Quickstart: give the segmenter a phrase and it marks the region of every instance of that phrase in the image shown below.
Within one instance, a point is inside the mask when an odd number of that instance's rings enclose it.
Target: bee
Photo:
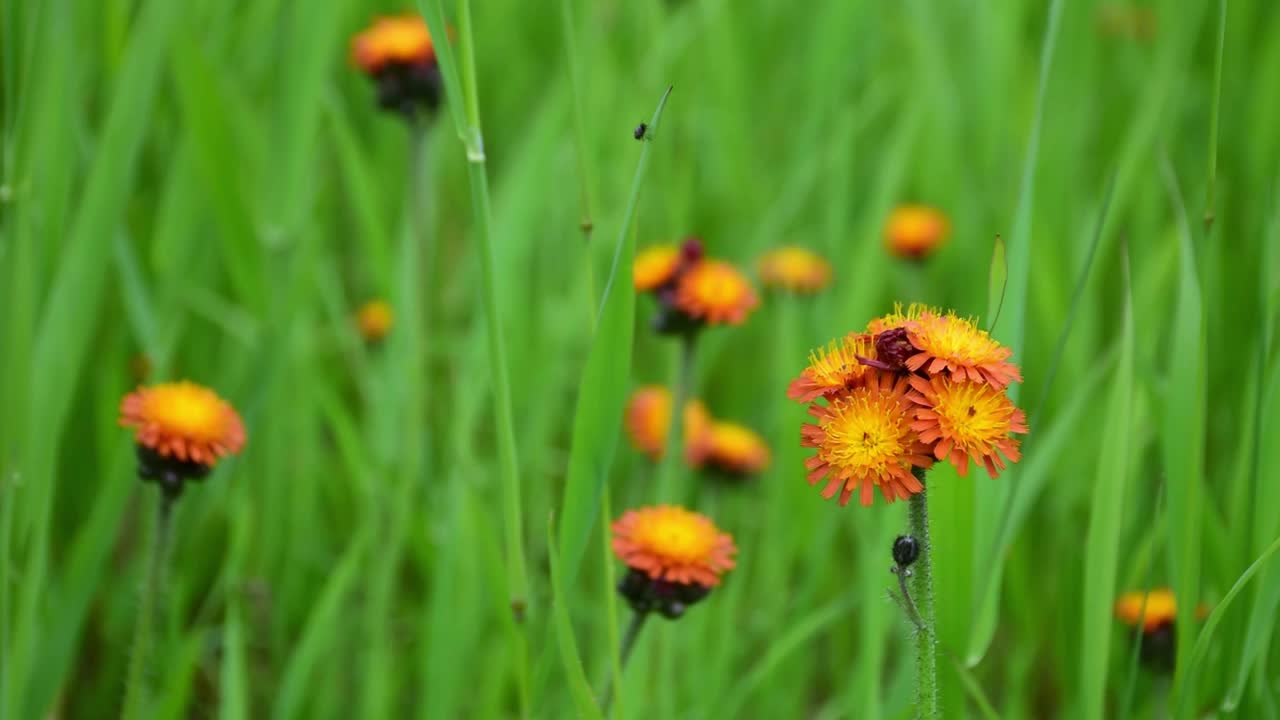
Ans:
[[[646,133],[648,128],[647,123],[641,122],[634,130],[634,138],[637,140],[642,140],[646,137]]]

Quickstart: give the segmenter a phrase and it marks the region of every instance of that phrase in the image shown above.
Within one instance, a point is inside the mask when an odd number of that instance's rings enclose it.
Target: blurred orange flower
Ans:
[[[393,312],[390,304],[382,300],[371,300],[360,307],[356,316],[356,322],[359,332],[365,340],[372,343],[383,340],[389,333],[393,324]]]
[[[245,431],[241,419],[234,409],[211,390],[186,381],[139,388],[125,396],[121,404],[120,425],[135,429],[135,442],[161,456],[211,467],[223,456],[239,453],[245,442]]]
[[[389,64],[415,64],[435,62],[435,53],[428,27],[421,17],[409,14],[377,18],[371,27],[355,36],[352,42],[352,60],[370,75],[376,73]]]
[[[711,424],[708,444],[707,463],[711,466],[731,474],[748,475],[760,472],[766,469],[770,462],[770,451],[763,439],[757,433],[739,424],[728,422],[715,421]]]
[[[711,324],[741,324],[750,312],[758,306],[758,299],[746,278],[732,266],[722,261],[702,260],[680,276],[676,294],[676,306],[689,316]]]
[[[893,254],[902,258],[917,260],[925,258],[937,250],[946,239],[949,232],[949,223],[945,215],[935,208],[921,205],[903,205],[893,210],[889,216],[885,228],[885,247]]]
[[[625,426],[634,447],[656,461],[663,457],[669,432],[672,401],[670,392],[663,386],[643,386],[632,393],[625,412]],[[686,462],[698,467],[705,460],[710,439],[711,417],[705,406],[699,400],[689,400],[685,405],[682,421],[683,441]]]
[[[612,547],[616,555],[631,569],[642,572],[654,580],[697,585],[707,588],[719,585],[722,574],[735,566],[734,556],[737,551],[732,536],[721,531],[706,517],[677,506],[660,505],[628,511],[612,525],[613,535]]]
[[[810,294],[818,292],[830,283],[832,272],[830,264],[819,255],[808,249],[796,246],[785,246],[768,252],[759,260],[758,267],[762,283],[767,287],[778,288],[793,292]]]

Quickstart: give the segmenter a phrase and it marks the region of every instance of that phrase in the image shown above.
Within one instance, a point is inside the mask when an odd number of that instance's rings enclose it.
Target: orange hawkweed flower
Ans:
[[[767,287],[778,288],[797,293],[815,293],[826,287],[831,280],[832,272],[830,264],[819,255],[808,249],[796,246],[786,246],[770,251],[759,259],[758,268],[762,283]]]
[[[245,431],[241,419],[234,409],[211,390],[186,381],[139,388],[125,396],[121,404],[120,425],[134,429],[137,444],[161,457],[212,468],[222,456],[239,453],[245,442]]]
[[[649,247],[636,254],[633,264],[633,282],[637,291],[651,291],[668,283],[675,275],[678,269],[680,260],[680,251],[673,245],[664,244]]]
[[[379,106],[387,110],[399,113],[412,121],[419,106],[432,110],[438,107],[443,90],[443,85],[432,38],[424,21],[415,14],[378,18],[371,27],[353,38],[351,53],[353,62],[369,76],[376,86]]]
[[[721,261],[703,259],[681,275],[676,289],[675,302],[676,307],[690,317],[712,324],[741,324],[758,304],[758,299],[748,280],[730,264]]]
[[[677,506],[659,505],[625,512],[612,526],[613,535],[612,546],[615,553],[629,568],[643,573],[653,580],[700,586],[710,588],[719,585],[723,574],[734,567],[736,550],[732,536],[721,531],[706,517]]]
[[[1005,457],[1010,463],[1020,460],[1019,440],[1009,437],[1011,433],[1028,433],[1025,413],[1016,407],[1003,391],[985,383],[957,381],[937,376],[928,379],[913,375],[910,379],[912,391],[907,398],[918,407],[911,428],[918,433],[921,441],[932,446],[934,456],[939,460],[950,460],[961,476],[967,475],[970,458],[984,466],[993,479],[1005,466]]]
[[[886,247],[893,254],[902,258],[919,260],[933,253],[946,239],[949,231],[949,222],[941,212],[931,207],[920,205],[904,205],[894,209],[887,219],[884,234]]]
[[[906,360],[906,369],[937,375],[945,372],[955,379],[990,384],[998,389],[1003,388],[1012,382],[1022,382],[1022,377],[1019,368],[1008,360],[1013,353],[976,326],[974,322],[951,313],[944,315],[924,311],[918,318],[906,324],[909,341],[919,351]]]
[[[656,461],[663,457],[669,432],[672,401],[670,392],[663,386],[644,386],[633,392],[625,412],[625,426],[634,447]],[[703,462],[707,454],[711,421],[711,417],[705,406],[698,400],[689,400],[685,405],[682,421],[683,439],[686,462],[696,466]]]
[[[1176,619],[1177,606],[1175,596],[1169,588],[1158,588],[1147,593],[1139,592],[1124,593],[1115,604],[1115,616],[1130,627],[1140,627],[1146,632],[1154,631],[1162,625],[1173,623]]]
[[[383,340],[389,333],[393,323],[393,312],[390,304],[382,300],[371,300],[360,307],[356,315],[357,328],[364,339],[371,343]]]
[[[414,64],[434,62],[435,54],[433,43],[427,25],[420,16],[408,14],[398,16],[377,18],[371,27],[355,36],[352,41],[352,58],[356,65],[372,76],[390,64]]]
[[[816,349],[810,353],[809,364],[796,379],[792,381],[787,390],[787,397],[802,403],[808,403],[819,397],[831,395],[855,386],[872,369],[858,359],[875,357],[875,349],[869,335],[851,334],[838,341],[833,341],[825,348]]]
[[[828,499],[840,492],[839,504],[846,506],[855,490],[860,490],[860,503],[865,506],[872,504],[873,486],[878,486],[886,502],[907,498],[924,489],[911,470],[932,465],[929,449],[911,428],[914,417],[908,398],[907,378],[874,369],[853,389],[830,398],[827,406],[814,403],[808,410],[818,423],[802,425],[802,445],[817,449],[817,454],[805,461],[810,485],[826,478],[828,482],[821,495]]]
[[[731,474],[748,475],[760,472],[767,468],[770,462],[770,450],[761,437],[753,431],[741,425],[735,423],[715,421],[711,424],[708,444],[707,461],[709,465]]]

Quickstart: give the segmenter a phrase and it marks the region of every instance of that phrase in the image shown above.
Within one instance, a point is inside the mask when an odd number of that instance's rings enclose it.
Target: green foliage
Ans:
[[[247,449],[183,496],[177,511],[152,706],[156,718],[558,718],[592,714],[617,663],[620,614],[607,523],[626,509],[655,501],[658,467],[628,446],[620,416],[629,391],[670,377],[671,341],[649,332],[654,302],[629,288],[633,251],[693,234],[748,273],[766,248],[801,243],[832,259],[835,283],[813,298],[761,291],[762,307],[740,328],[708,330],[699,340],[694,384],[713,414],[761,431],[774,464],[751,483],[732,487],[681,467],[681,495],[736,537],[740,561],[721,587],[679,621],[650,620],[616,688],[615,717],[909,717],[915,680],[909,625],[890,601],[889,544],[906,526],[905,505],[837,508],[805,483],[798,429],[805,411],[783,396],[810,349],[903,302],[924,301],[976,316],[1014,350],[1026,380],[1016,391],[1030,423],[1023,460],[995,481],[934,469],[929,493],[943,717],[1152,717],[1159,714],[1277,717],[1280,467],[1267,451],[1280,443],[1280,133],[1280,17],[1268,1],[1149,2],[1154,35],[1115,33],[1115,3],[691,0],[423,3],[433,27],[453,26],[447,103],[419,132],[376,108],[374,88],[349,61],[348,39],[378,15],[415,7],[359,0],[0,2],[0,719],[117,717],[144,572],[151,487],[136,480],[132,444],[116,417],[141,353],[150,359],[149,382],[186,378],[214,388],[243,413]],[[1111,615],[1116,593],[1163,585],[1179,593],[1177,682],[1136,663],[1132,635]],[[900,202],[932,203],[951,219],[951,240],[923,264],[904,264],[883,252],[882,219]],[[364,300],[390,300],[396,324],[385,343],[365,345],[350,318]],[[675,86],[660,123],[651,113],[668,86]],[[637,143],[632,128],[648,118],[652,139]]]

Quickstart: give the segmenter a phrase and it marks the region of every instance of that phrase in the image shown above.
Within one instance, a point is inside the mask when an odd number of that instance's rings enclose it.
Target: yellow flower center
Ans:
[[[938,414],[938,423],[944,437],[951,437],[959,448],[966,451],[976,448],[987,449],[1009,433],[1014,406],[1003,393],[984,383],[955,383],[945,380],[937,395],[934,411]]]
[[[715,546],[716,536],[714,528],[706,521],[694,514],[679,508],[668,508],[645,516],[638,525],[633,536],[636,542],[667,560],[682,563],[694,563],[705,559]]]
[[[221,401],[212,391],[188,382],[180,382],[159,385],[147,391],[144,412],[146,419],[161,426],[166,432],[190,439],[212,442],[221,441],[225,432],[226,415]]]
[[[903,404],[898,396],[871,387],[855,389],[847,398],[835,401],[830,407],[828,416],[820,423],[826,437],[818,451],[821,459],[832,466],[851,471],[856,475],[867,473],[878,475],[884,473],[892,464],[901,464],[902,458],[910,448],[910,419]]]

